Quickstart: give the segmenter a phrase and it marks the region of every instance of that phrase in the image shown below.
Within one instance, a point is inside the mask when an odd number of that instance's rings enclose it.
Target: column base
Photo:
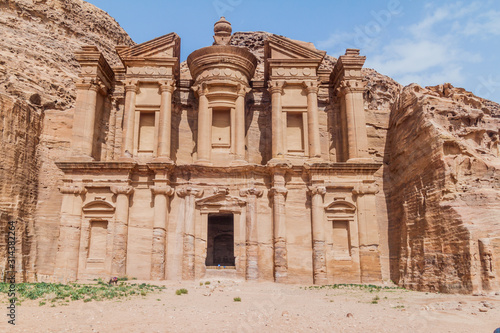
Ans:
[[[374,160],[371,158],[368,157],[364,158],[352,158],[347,160],[346,162],[349,163],[374,163]]]
[[[119,158],[118,156],[118,161],[123,162],[135,162],[135,161],[132,157],[126,156],[120,156]]]
[[[247,165],[248,163],[247,161],[243,160],[234,160],[230,162],[230,166],[240,166]]]
[[[157,163],[173,163],[173,162],[169,157],[163,156],[159,156],[161,157],[157,157],[152,160],[152,162]]]
[[[288,160],[284,158],[274,158],[270,160],[269,160],[267,164],[269,166],[287,166],[291,167],[291,162]]]
[[[65,159],[66,162],[94,162],[95,160],[93,157],[85,155],[77,155],[73,156],[70,156]]]
[[[200,159],[196,161],[195,162],[196,165],[211,166],[214,164],[209,161],[210,160],[204,159]]]

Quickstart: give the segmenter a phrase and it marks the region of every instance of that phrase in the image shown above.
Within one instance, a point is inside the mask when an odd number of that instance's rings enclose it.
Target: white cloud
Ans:
[[[467,63],[473,63],[481,61],[481,55],[475,51],[466,50],[462,42],[463,36],[460,31],[463,26],[460,22],[469,21],[480,8],[479,2],[475,2],[465,6],[459,3],[437,7],[433,4],[429,4],[425,7],[426,15],[418,22],[409,26],[404,26],[400,29],[406,33],[403,38],[392,41],[380,50],[368,56],[367,66],[374,68],[384,74],[391,76],[403,84],[408,84],[414,82],[424,85],[430,85],[450,82],[457,85],[464,84],[467,79],[467,73],[463,71]]]
[[[488,34],[495,35],[500,35],[500,11],[491,11],[486,13],[481,14],[474,19],[466,23],[463,32],[466,36],[479,35],[483,36]]]

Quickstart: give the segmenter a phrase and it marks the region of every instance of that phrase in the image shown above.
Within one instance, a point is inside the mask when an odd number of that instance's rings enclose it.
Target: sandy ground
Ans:
[[[1,316],[0,332],[170,332],[427,332],[492,332],[500,326],[500,295],[470,296],[425,293],[400,290],[384,290],[371,292],[357,288],[339,289],[319,289],[309,290],[306,286],[240,282],[228,280],[218,281],[212,279],[210,285],[199,286],[199,282],[161,282],[155,284],[168,286],[163,290],[143,297],[139,296],[127,299],[96,302],[73,301],[64,306],[50,307],[50,302],[43,306],[38,305],[39,301],[25,301],[17,307],[16,326],[9,325],[5,316]],[[177,296],[174,291],[180,288],[188,288],[188,295]],[[241,297],[241,302],[234,302],[234,297]],[[6,305],[4,296],[2,305]]]

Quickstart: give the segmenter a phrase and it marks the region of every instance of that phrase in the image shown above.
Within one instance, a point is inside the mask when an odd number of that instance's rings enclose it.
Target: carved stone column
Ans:
[[[307,95],[307,100],[308,130],[309,152],[309,156],[312,158],[321,158],[321,148],[319,127],[318,112],[318,82],[314,81],[307,81],[303,83],[306,87]]]
[[[78,185],[65,185],[59,189],[63,196],[61,210],[60,230],[58,251],[56,257],[55,276],[61,279],[64,283],[77,280],[78,274],[78,262],[80,247],[81,219],[82,206],[86,190],[84,186]]]
[[[195,222],[195,198],[203,196],[203,191],[204,190],[192,187],[185,187],[177,190],[177,194],[184,199],[184,207],[185,211],[184,218],[184,230],[183,251],[182,278],[185,280],[192,280],[195,276]]]
[[[313,254],[313,272],[314,284],[321,284],[323,285],[328,283],[327,277],[326,266],[325,239],[325,233],[324,208],[323,197],[326,192],[326,188],[321,186],[313,186],[308,189],[311,196],[311,207]]]
[[[110,190],[117,195],[114,226],[113,247],[112,266],[111,270],[113,275],[120,276],[124,276],[126,272],[127,246],[128,234],[129,199],[129,195],[133,193],[133,187],[126,185],[113,185]]]
[[[151,268],[151,279],[156,280],[161,280],[165,278],[166,252],[166,234],[168,223],[168,206],[169,196],[173,195],[174,191],[170,186],[156,186],[150,187],[154,196],[154,215],[153,234]]]
[[[236,160],[241,161],[245,161],[245,98],[247,91],[245,86],[239,86],[238,93],[235,105],[235,135],[236,133],[235,148]]]
[[[280,169],[275,171],[273,183],[274,187],[269,191],[269,195],[272,196],[273,204],[273,214],[274,236],[274,274],[276,282],[286,282],[287,278],[287,272],[288,268],[287,259],[286,230],[286,222],[285,205],[286,195],[288,191],[285,186],[285,171]]]
[[[284,158],[285,153],[284,149],[283,116],[282,113],[281,96],[283,92],[284,81],[269,81],[269,90],[271,94],[272,98],[272,158]]]
[[[246,228],[246,280],[257,280],[259,276],[258,263],[258,241],[257,204],[256,202],[258,197],[262,196],[263,191],[255,188],[240,190],[240,196],[247,197]]]
[[[76,85],[77,93],[74,117],[74,124],[79,124],[73,128],[72,143],[72,152],[73,156],[88,158],[89,160],[93,160],[92,151],[93,153],[93,147],[94,131],[96,115],[97,95],[100,85],[94,81],[82,81]]]
[[[122,144],[122,157],[132,157],[133,150],[134,144],[134,133],[135,113],[135,109],[136,97],[138,86],[136,80],[130,80],[126,82],[125,89],[125,105],[124,112]]]
[[[170,160],[171,146],[171,123],[172,101],[172,94],[175,88],[175,82],[173,81],[160,82],[161,101],[159,119],[159,125],[158,150],[158,158],[161,159]]]
[[[339,93],[345,114],[347,126],[348,154],[348,159],[369,158],[366,125],[363,102],[364,83],[359,80],[343,80],[340,84]]]
[[[378,191],[376,184],[359,184],[353,189],[353,193],[356,197],[356,202],[358,207],[357,211],[359,244],[360,268],[361,274],[361,283],[366,283],[382,281],[379,247],[379,232],[376,213],[376,206],[375,195]]]
[[[212,116],[209,108],[207,95],[206,97],[207,89],[203,83],[197,90],[199,98],[198,123],[198,135],[197,140],[198,158],[197,163],[204,164],[209,164],[211,159],[211,155],[212,127],[211,120]]]

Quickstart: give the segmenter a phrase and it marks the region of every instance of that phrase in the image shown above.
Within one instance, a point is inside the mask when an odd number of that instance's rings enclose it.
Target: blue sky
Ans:
[[[223,15],[232,23],[233,31],[265,31],[304,41],[313,42],[317,48],[326,51],[335,58],[344,53],[347,47],[361,48],[361,54],[368,56],[365,67],[371,67],[405,85],[414,82],[423,86],[434,85],[448,82],[473,92],[482,97],[500,102],[500,1],[493,0],[463,1],[384,0],[380,1],[358,0],[348,1],[324,0],[320,1],[290,0],[285,1],[257,0],[199,0],[195,1],[147,0],[90,0],[89,2],[106,11],[119,22],[136,43],[141,43],[170,32],[176,32],[181,38],[181,60],[185,60],[192,51],[212,44],[213,24]]]

